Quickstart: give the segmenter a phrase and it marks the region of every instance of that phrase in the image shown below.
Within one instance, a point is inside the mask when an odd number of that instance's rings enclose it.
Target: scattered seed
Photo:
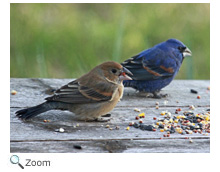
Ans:
[[[179,108],[175,110],[178,111],[178,112],[182,110],[183,109]]]
[[[64,133],[62,132],[66,131],[62,128],[59,128],[58,132]]]
[[[192,105],[188,107],[190,108],[188,109],[194,110],[195,109],[194,105]]]
[[[189,90],[191,91],[191,93],[197,94],[199,92],[193,89]]]
[[[200,121],[201,123],[201,119],[197,119],[198,124]]]
[[[12,95],[16,95],[17,93],[17,91],[13,90],[11,92]]]
[[[171,113],[169,112],[167,112],[167,117],[170,118],[171,117]]]
[[[154,107],[157,109],[159,109],[159,106]]]
[[[163,111],[159,114],[163,116],[167,113],[164,111]]]
[[[177,123],[180,121],[177,119],[175,119],[174,122]]]
[[[142,113],[138,115],[140,118],[144,118],[145,117],[145,113]]]
[[[199,134],[202,134],[202,130],[201,130],[197,132],[201,133]]]
[[[51,121],[49,120],[43,120],[43,122],[45,122],[46,123]]]
[[[198,99],[200,99],[202,97],[198,95],[197,98]]]
[[[118,130],[121,128],[118,126],[117,125],[115,129]]]
[[[130,130],[130,127],[127,127],[126,130]]]
[[[181,117],[181,115],[179,115],[175,118],[180,119]]]
[[[142,111],[140,109],[136,108],[134,108],[134,111],[138,112]]]
[[[189,108],[192,110],[184,111],[183,113],[181,108],[178,108],[174,111],[180,115],[172,115],[170,112],[166,111],[162,111],[161,110],[160,115],[164,117],[158,119],[157,117],[153,117],[153,121],[154,119],[156,121],[151,125],[142,124],[145,123],[139,118],[141,118],[146,115],[144,113],[140,113],[135,119],[140,121],[133,123],[135,122],[131,122],[130,121],[129,126],[133,126],[136,128],[140,128],[141,130],[156,131],[158,127],[159,128],[161,133],[162,132],[166,131],[165,137],[170,137],[170,133],[171,134],[176,132],[183,135],[187,134],[198,133],[205,135],[209,135],[207,134],[210,133],[210,109],[207,110],[209,111],[204,111],[200,114],[196,114],[192,111],[190,111],[195,109],[194,105],[190,105]]]
[[[79,145],[73,145],[73,148],[77,149],[81,149],[83,148]]]
[[[164,129],[160,129],[160,132],[164,132]]]
[[[111,126],[107,125],[106,124],[106,128],[109,128]]]
[[[159,102],[155,102],[155,105],[159,105]]]
[[[134,124],[134,122],[130,122],[129,125],[129,126],[133,126]]]

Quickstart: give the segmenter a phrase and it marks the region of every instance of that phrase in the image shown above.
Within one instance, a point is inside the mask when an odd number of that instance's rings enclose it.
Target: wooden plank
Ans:
[[[30,153],[28,152],[39,153],[96,153],[210,153],[210,139],[193,139],[193,143],[189,143],[189,139],[164,139],[162,140],[109,140],[87,141],[43,141],[45,142],[40,141],[14,142],[11,143],[11,149],[10,151],[15,153],[17,152]],[[74,145],[81,146],[82,149],[77,149],[73,147]]]
[[[36,117],[29,121],[25,122],[21,121],[15,116],[15,112],[21,108],[28,107],[42,103],[43,99],[48,96],[49,90],[58,88],[72,80],[66,79],[11,79],[11,90],[15,89],[18,93],[15,95],[11,95],[10,101],[11,135],[11,152],[39,152],[42,148],[42,152],[72,152],[76,151],[83,152],[91,152],[94,148],[94,152],[158,152],[190,152],[209,152],[209,142],[210,134],[205,135],[197,133],[186,135],[182,135],[175,133],[171,135],[170,139],[159,140],[164,134],[160,132],[145,131],[131,127],[129,131],[125,129],[131,121],[137,122],[134,117],[140,113],[134,112],[134,108],[140,108],[147,116],[142,120],[146,124],[150,124],[154,123],[153,117],[161,118],[160,112],[166,110],[175,115],[175,110],[180,106],[182,110],[180,114],[189,110],[189,105],[193,105],[197,108],[192,112],[197,113],[204,113],[210,106],[210,94],[207,88],[211,82],[207,81],[184,81],[180,80],[175,81],[169,86],[165,88],[163,92],[169,94],[169,97],[165,99],[157,99],[138,97],[133,89],[126,88],[124,98],[115,108],[111,113],[111,120],[105,123],[95,122],[76,121],[72,113],[65,111],[50,111]],[[195,143],[204,143],[206,147],[201,150],[197,144],[189,144],[191,147],[182,148],[186,146],[183,138],[187,136],[199,141]],[[121,150],[121,148],[111,150],[103,149],[107,143],[113,143],[117,141],[123,145],[126,145],[126,149]],[[73,143],[81,143],[86,145],[86,149],[80,150],[73,150],[69,145]],[[190,93],[191,88],[198,91],[202,99],[197,99],[195,94]],[[54,132],[60,128],[66,129],[64,133]],[[169,143],[178,145],[175,149],[169,148]],[[159,109],[155,109],[155,102],[159,102]],[[154,149],[154,145],[162,145],[159,147]],[[163,150],[163,143],[168,146]],[[44,119],[51,120],[45,124]],[[112,130],[106,127],[108,124]],[[114,129],[118,126],[119,130]],[[61,149],[63,144],[66,145]],[[151,145],[151,149],[147,147]],[[78,124],[78,127],[73,127]],[[97,144],[97,147],[92,146]]]
[[[135,117],[140,113],[134,112],[133,108],[125,108],[120,107],[113,110],[111,114],[112,114],[110,122],[93,122],[75,121],[73,115],[69,112],[55,111],[51,111],[47,112],[43,115],[39,115],[28,122],[24,122],[18,119],[14,114],[15,111],[19,109],[13,108],[11,116],[11,140],[15,141],[30,140],[50,140],[53,138],[56,140],[65,140],[72,139],[76,140],[80,139],[124,139],[145,138],[158,138],[163,137],[164,133],[158,132],[149,131],[145,131],[132,127],[131,126],[129,131],[125,130],[128,126],[129,122],[137,122],[140,120],[135,120]],[[160,114],[161,111],[167,110],[173,114],[174,114],[176,108],[171,107],[165,108],[165,107],[160,109],[150,108],[142,108],[142,112],[145,112],[146,117],[142,119],[144,124],[151,124],[155,123],[152,117],[163,118]],[[192,137],[207,137],[198,133],[194,133],[189,135]],[[205,109],[200,107],[200,108],[195,109],[195,113],[202,113]],[[177,138],[186,136],[175,133],[170,136]],[[58,128],[64,128],[66,132],[62,133],[55,132]],[[50,120],[51,121],[45,124],[44,119]],[[108,125],[113,129],[111,130],[105,126]],[[79,127],[74,128],[78,123]],[[115,129],[119,125],[119,130]],[[183,108],[183,110],[187,109],[189,108]]]
[[[168,101],[166,106],[187,106],[191,105],[200,106],[210,106],[210,92],[206,89],[210,85],[210,81],[203,81],[195,80],[197,81],[179,80],[175,80],[168,86],[163,89],[161,93],[167,93],[169,96],[165,99],[156,99],[141,97],[137,97],[135,89],[129,88],[125,88],[125,92],[122,101],[118,103],[117,107],[126,106],[126,107],[130,106],[135,107],[133,106],[140,107],[148,107],[155,106],[155,102],[158,101],[162,107],[166,99]],[[10,86],[11,90],[16,90],[18,93],[10,98],[10,107],[28,107],[42,103],[46,97],[48,97],[49,90],[53,89],[57,89],[61,86],[73,80],[71,79],[11,79]],[[198,91],[198,95],[200,95],[202,99],[197,99],[197,94],[190,93],[190,89],[194,89]]]

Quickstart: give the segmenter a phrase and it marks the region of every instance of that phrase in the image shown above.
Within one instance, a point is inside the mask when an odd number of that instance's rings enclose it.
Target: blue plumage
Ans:
[[[185,56],[191,56],[191,52],[181,41],[174,39],[170,39],[166,41],[156,45],[149,49],[145,50],[141,52],[135,56],[123,62],[122,65],[128,69],[133,73],[132,80],[124,81],[124,87],[130,87],[134,88],[140,92],[149,93],[153,93],[155,98],[159,98],[164,95],[158,95],[158,92],[172,81],[178,72]]]

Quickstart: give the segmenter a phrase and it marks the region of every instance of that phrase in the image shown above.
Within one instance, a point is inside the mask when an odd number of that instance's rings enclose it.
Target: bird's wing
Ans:
[[[164,52],[163,50],[159,49],[152,48],[144,51],[137,55],[129,59],[122,63],[123,66],[130,70],[133,74],[132,78],[135,80],[153,80],[166,78],[170,77],[174,75],[177,64],[175,59],[174,54],[170,53],[169,54]]]
[[[75,80],[57,90],[53,96],[51,97],[46,98],[46,100],[51,101],[56,101],[68,103],[75,103],[73,104],[82,103],[90,103],[94,102],[111,100],[112,96],[113,93],[101,93],[96,90],[92,88],[89,88],[80,84],[77,80]]]

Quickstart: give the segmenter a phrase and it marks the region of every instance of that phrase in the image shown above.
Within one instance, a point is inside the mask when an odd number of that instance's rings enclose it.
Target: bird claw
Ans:
[[[168,97],[168,94],[159,94],[155,92],[154,91],[152,98],[154,98],[159,99]]]
[[[111,117],[111,114],[106,114],[101,117]]]
[[[106,122],[110,121],[110,118],[106,119],[101,118],[97,118],[93,121],[98,122]]]
[[[137,96],[142,97],[149,97],[150,96],[149,93],[145,92],[139,92],[138,91]]]
[[[138,91],[137,96],[142,97],[153,98],[158,99],[165,98],[169,95],[167,94],[159,94],[158,92],[154,92],[151,94],[147,92],[139,92]]]

